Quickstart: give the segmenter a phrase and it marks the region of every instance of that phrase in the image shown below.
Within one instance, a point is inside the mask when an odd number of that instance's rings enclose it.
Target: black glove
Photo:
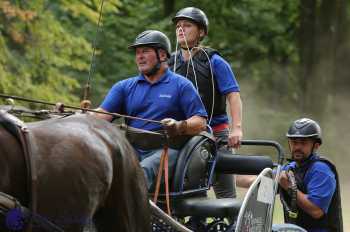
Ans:
[[[180,135],[186,134],[187,128],[187,121],[183,120],[182,121],[178,121],[174,119],[170,118],[166,118],[162,120],[161,121],[161,122],[169,137],[172,137]]]

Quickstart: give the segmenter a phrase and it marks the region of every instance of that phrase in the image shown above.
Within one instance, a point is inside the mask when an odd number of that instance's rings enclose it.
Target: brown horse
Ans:
[[[77,115],[59,119],[53,119],[26,124],[34,138],[30,141],[36,152],[36,163],[38,180],[37,189],[38,206],[37,213],[54,223],[67,232],[81,232],[86,224],[94,222],[97,231],[102,232],[122,231],[129,232],[148,231],[150,227],[149,218],[149,208],[144,176],[132,147],[119,130],[110,123],[87,115]],[[8,194],[18,199],[24,206],[28,206],[30,200],[26,178],[26,167],[23,153],[20,142],[0,124],[0,191]],[[33,231],[44,231],[40,228],[34,228]],[[0,117],[4,118],[4,114],[0,112]]]

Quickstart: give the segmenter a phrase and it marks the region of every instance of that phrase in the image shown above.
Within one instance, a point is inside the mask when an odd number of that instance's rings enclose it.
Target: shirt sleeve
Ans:
[[[122,108],[123,100],[123,83],[122,81],[117,83],[111,88],[100,106],[100,108],[112,113],[116,113],[121,112]]]
[[[216,81],[219,90],[221,94],[225,95],[232,92],[239,92],[240,90],[239,85],[231,68],[228,62],[222,58],[222,57],[217,54],[214,54],[211,58],[211,62],[213,66],[213,71]]]
[[[336,188],[336,182],[334,173],[330,169],[327,164],[318,162],[313,166],[309,176],[305,177],[306,184],[307,188],[307,198],[313,203],[323,210],[324,213],[327,213],[334,193]]]
[[[192,83],[188,81],[186,81],[182,88],[180,99],[180,104],[182,107],[182,109],[185,114],[186,118],[189,118],[195,115],[200,116],[207,118],[208,116],[206,112],[205,108],[201,100],[201,99]]]

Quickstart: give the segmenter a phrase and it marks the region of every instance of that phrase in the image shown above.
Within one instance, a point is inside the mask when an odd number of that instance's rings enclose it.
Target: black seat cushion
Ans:
[[[210,217],[234,217],[238,215],[241,205],[242,205],[242,201],[235,199],[228,198],[218,199],[211,199],[202,197],[204,198],[190,198],[177,201],[175,205],[175,215],[183,217],[186,216]]]

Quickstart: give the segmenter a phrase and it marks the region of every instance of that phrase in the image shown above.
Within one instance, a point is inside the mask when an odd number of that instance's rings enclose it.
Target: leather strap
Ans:
[[[153,201],[156,205],[159,193],[161,180],[163,171],[164,171],[165,185],[166,198],[167,212],[170,217],[171,215],[170,206],[169,187],[169,176],[168,161],[169,157],[168,150],[168,146],[166,145],[164,145],[163,151],[160,160],[160,162],[157,177],[156,185],[155,190]]]
[[[30,138],[31,136],[30,132],[26,126],[18,128],[20,129],[19,137],[23,150],[23,152],[27,168],[28,184],[28,190],[30,194],[30,198],[29,207],[32,213],[31,215],[36,215],[37,211],[37,177],[35,157],[34,156],[35,152],[32,151],[31,140]],[[32,221],[33,223],[32,217],[31,217],[25,232],[31,232],[32,230]]]
[[[288,169],[290,170],[286,170],[286,173],[290,183],[290,186],[286,192],[289,196],[289,202],[286,201],[284,194],[280,194],[280,199],[284,208],[285,212],[285,215],[288,219],[287,223],[291,223],[295,224],[299,214],[298,212],[297,203],[297,189],[298,191],[297,185],[294,174],[292,169]]]
[[[36,215],[37,211],[37,170],[36,166],[35,157],[36,152],[33,149],[33,139],[30,139],[32,135],[28,129],[25,123],[16,117],[10,114],[4,114],[3,116],[10,122],[14,125],[16,125],[17,132],[15,136],[19,141],[23,152],[27,173],[27,190],[30,196],[29,201],[29,208],[31,212],[31,215]],[[28,225],[25,232],[32,232],[32,227],[33,221],[31,216]]]

